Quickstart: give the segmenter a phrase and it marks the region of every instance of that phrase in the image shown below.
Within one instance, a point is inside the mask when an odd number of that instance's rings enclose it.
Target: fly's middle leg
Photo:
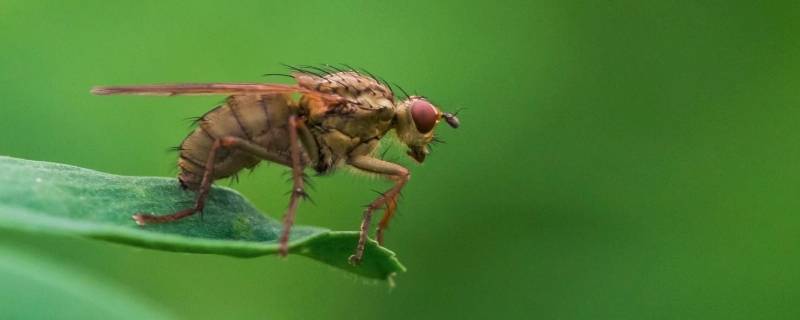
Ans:
[[[243,151],[261,159],[286,165],[290,165],[284,158],[271,152],[261,146],[247,140],[232,136],[225,136],[214,141],[206,161],[203,177],[198,191],[194,206],[168,215],[156,215],[141,213],[134,214],[132,218],[140,225],[171,222],[190,216],[198,212],[202,213],[213,179],[214,168],[216,161],[216,155],[220,148],[237,149]]]
[[[297,206],[301,198],[307,198],[308,196],[304,189],[304,184],[303,167],[301,160],[300,140],[298,136],[299,127],[302,126],[301,121],[296,116],[291,115],[288,120],[291,161],[292,175],[293,185],[289,205],[284,217],[284,224],[281,236],[279,240],[279,254],[285,257],[288,253],[288,244],[290,232],[295,220]]]

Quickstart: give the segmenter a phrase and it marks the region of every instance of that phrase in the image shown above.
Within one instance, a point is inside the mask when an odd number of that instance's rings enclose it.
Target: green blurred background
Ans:
[[[392,290],[301,257],[244,259],[153,251],[89,240],[1,231],[0,244],[104,283],[176,318],[360,319],[475,318],[612,319],[787,319],[800,317],[800,256],[800,176],[797,120],[800,115],[800,4],[796,1],[525,1],[514,2],[346,1],[240,2],[214,1],[70,2],[1,0],[0,5],[0,155],[66,163],[118,174],[174,176],[175,155],[164,150],[179,143],[189,130],[185,118],[201,115],[222,97],[95,97],[88,92],[91,85],[171,82],[286,81],[259,77],[262,73],[287,71],[280,64],[346,63],[360,66],[431,98],[446,111],[464,107],[461,129],[439,128],[445,141],[422,166],[410,164],[414,175],[386,241],[408,268]],[[387,183],[343,173],[316,179],[315,205],[302,204],[298,223],[355,231],[360,221],[360,207]],[[262,167],[233,186],[274,217],[280,216],[286,203],[283,169]]]

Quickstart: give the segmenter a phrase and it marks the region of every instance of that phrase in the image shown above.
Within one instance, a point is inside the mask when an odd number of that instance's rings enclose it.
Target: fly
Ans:
[[[322,175],[339,167],[348,166],[385,177],[394,183],[390,189],[381,194],[364,209],[358,244],[348,261],[355,265],[361,262],[373,213],[380,208],[386,209],[376,231],[377,242],[382,245],[385,231],[396,210],[398,194],[410,179],[410,171],[401,165],[380,159],[374,155],[381,140],[391,129],[408,149],[407,154],[419,163],[423,162],[430,151],[427,145],[435,140],[434,128],[442,119],[455,129],[460,125],[456,115],[441,111],[423,96],[407,96],[399,101],[387,83],[353,69],[344,70],[328,66],[329,69],[315,68],[311,70],[292,67],[295,84],[247,83],[177,84],[94,87],[92,93],[98,95],[227,95],[224,104],[201,117],[195,130],[183,140],[179,148],[178,179],[181,187],[197,192],[194,206],[163,216],[139,212],[132,217],[140,225],[177,221],[203,210],[212,182],[232,176],[243,169],[255,167],[261,160],[277,163],[291,168],[293,185],[279,240],[279,254],[287,255],[290,230],[294,222],[299,201],[308,196],[305,190],[304,170],[310,168]]]

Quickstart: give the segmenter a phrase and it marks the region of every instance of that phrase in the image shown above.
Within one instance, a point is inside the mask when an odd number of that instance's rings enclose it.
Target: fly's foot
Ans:
[[[142,226],[147,225],[148,221],[154,215],[146,214],[135,214],[131,217],[136,223],[137,225]]]
[[[286,258],[288,254],[288,244],[284,243],[281,243],[279,249],[278,253],[281,258]]]
[[[361,261],[362,261],[361,252],[358,252],[358,253],[351,255],[348,259],[348,261],[351,265],[356,266],[360,265]]]
[[[133,214],[132,218],[139,226],[143,226],[147,224],[162,223],[170,222],[179,220],[192,215],[198,211],[202,212],[202,206],[199,207],[189,208],[167,215],[157,215],[142,213]]]

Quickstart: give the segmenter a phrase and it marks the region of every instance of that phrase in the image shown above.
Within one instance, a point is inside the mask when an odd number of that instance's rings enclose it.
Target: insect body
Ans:
[[[343,166],[350,166],[360,170],[385,176],[394,182],[394,186],[382,194],[365,208],[361,225],[359,243],[349,261],[354,264],[361,262],[371,218],[375,210],[386,208],[376,233],[378,242],[383,244],[383,234],[396,209],[396,199],[410,177],[408,169],[397,164],[379,159],[373,156],[382,137],[393,128],[400,141],[409,147],[408,155],[421,163],[429,152],[427,146],[434,138],[433,129],[442,118],[452,127],[458,127],[459,123],[456,115],[442,112],[423,97],[408,96],[403,100],[396,100],[390,87],[370,76],[354,71],[326,71],[323,75],[299,69],[293,75],[297,85],[271,84],[190,84],[96,87],[91,92],[100,95],[122,94],[163,95],[222,94],[228,96],[224,104],[207,113],[199,119],[198,127],[181,143],[178,164],[180,185],[197,193],[195,206],[168,215],[136,214],[132,218],[141,225],[174,221],[202,211],[212,182],[235,174],[245,168],[252,168],[261,161],[278,163],[292,168],[293,187],[280,240],[280,254],[287,255],[289,232],[294,222],[298,202],[307,195],[304,190],[304,169],[309,167],[322,174]],[[292,99],[292,94],[299,94],[299,100]]]

